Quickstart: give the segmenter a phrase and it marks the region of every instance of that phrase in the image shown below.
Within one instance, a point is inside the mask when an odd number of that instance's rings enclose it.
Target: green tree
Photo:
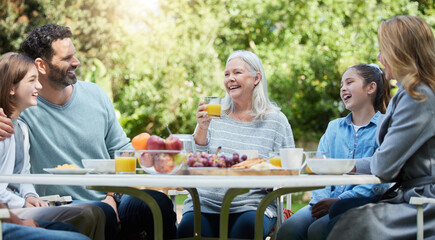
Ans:
[[[165,123],[169,125],[174,133],[192,133],[196,125],[195,112],[200,99],[207,95],[224,96],[223,71],[227,57],[235,50],[241,49],[252,50],[262,59],[265,69],[271,98],[281,106],[292,127],[296,140],[318,140],[331,119],[347,115],[339,96],[341,75],[349,66],[364,62],[376,62],[378,51],[376,32],[381,21],[395,15],[404,14],[422,16],[434,29],[435,19],[433,0],[279,0],[159,0],[157,9],[146,8],[145,2],[136,0],[95,0],[91,1],[75,0],[22,0],[6,1],[2,0],[0,6],[0,52],[19,51],[19,47],[28,32],[34,27],[49,23],[55,23],[72,28],[77,54],[82,64],[78,71],[80,79],[97,83],[112,97],[122,125],[130,137],[144,131],[166,137]]]
[[[77,0],[73,1],[63,0],[17,0],[13,1],[2,1],[0,11],[0,50],[2,53],[10,51],[20,51],[20,45],[25,38],[27,33],[31,31],[34,27],[38,27],[50,23],[54,23],[70,27],[74,36],[73,41],[77,50],[77,56],[83,65],[78,70],[78,75],[83,76],[87,76],[87,80],[97,80],[89,77],[99,67],[98,62],[102,62],[104,67],[111,68],[112,64],[111,50],[119,39],[117,28],[119,28],[116,20],[121,15],[116,6],[122,1],[118,0],[101,0],[85,1]],[[99,84],[111,86],[111,83],[107,84],[100,80]],[[106,87],[110,94],[110,87]]]
[[[117,60],[116,69],[119,80],[124,82],[117,87],[118,91],[115,96],[116,107],[121,113],[121,121],[130,136],[146,131],[152,134],[167,136],[165,124],[169,124],[173,133],[192,133],[196,123],[195,114],[197,106],[201,98],[207,95],[223,95],[222,82],[222,64],[213,45],[214,40],[217,36],[218,28],[212,27],[218,24],[219,19],[210,7],[206,7],[200,3],[192,5],[185,1],[160,1],[160,11],[156,14],[148,12],[141,21],[147,25],[134,29],[129,40],[120,45],[125,54]]]

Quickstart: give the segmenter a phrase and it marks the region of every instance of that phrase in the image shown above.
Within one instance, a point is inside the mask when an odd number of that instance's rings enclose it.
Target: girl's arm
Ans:
[[[11,143],[15,140],[13,136],[12,137],[4,140],[5,141],[0,141],[0,174],[13,174],[15,158],[15,145]],[[9,208],[21,208],[25,206],[25,199],[8,190],[8,183],[0,183],[0,202],[7,204]]]
[[[386,192],[390,186],[390,183],[384,183],[382,184],[361,185],[351,186],[353,186],[353,188],[349,190],[344,191],[343,193],[338,196],[340,199],[353,198],[366,197],[370,197],[379,196]]]

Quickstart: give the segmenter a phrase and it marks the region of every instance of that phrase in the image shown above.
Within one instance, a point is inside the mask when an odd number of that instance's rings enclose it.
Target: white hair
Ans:
[[[252,52],[244,50],[238,50],[231,54],[227,59],[226,64],[230,61],[235,58],[239,58],[243,60],[247,65],[249,71],[254,78],[259,71],[260,75],[260,82],[256,86],[253,91],[252,98],[252,115],[254,118],[254,120],[262,120],[265,115],[269,112],[280,111],[280,108],[273,102],[269,99],[267,89],[267,82],[265,73],[263,68],[262,63],[258,56]],[[228,115],[234,111],[234,102],[227,92],[226,95],[222,102],[222,109],[224,114]]]

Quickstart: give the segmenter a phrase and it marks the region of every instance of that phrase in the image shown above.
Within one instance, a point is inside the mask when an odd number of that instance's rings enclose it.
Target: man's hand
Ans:
[[[313,206],[311,210],[313,218],[318,219],[324,216],[329,213],[329,210],[332,205],[340,199],[338,198],[327,198],[323,199]]]
[[[35,220],[30,218],[31,219],[22,220],[17,216],[11,212],[9,210],[10,218],[6,219],[3,219],[4,222],[11,223],[19,225],[27,226],[32,227],[39,227]],[[0,204],[0,208],[7,208],[1,202]]]
[[[30,196],[26,198],[26,202],[25,206],[26,208],[33,207],[47,207],[48,205],[47,203],[38,198],[34,196]]]
[[[118,224],[120,221],[118,213],[117,206],[115,199],[111,196],[105,196],[107,197],[103,200],[100,201],[103,202],[111,206],[114,209],[117,219]]]
[[[20,225],[32,227],[39,227],[39,226],[35,220],[31,218],[23,220],[21,220],[21,224],[18,225]]]
[[[11,137],[11,136],[14,132],[12,121],[5,115],[3,110],[4,109],[0,108],[0,141],[2,141],[7,138]]]

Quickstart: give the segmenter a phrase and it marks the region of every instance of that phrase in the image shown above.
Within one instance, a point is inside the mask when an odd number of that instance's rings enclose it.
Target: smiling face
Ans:
[[[73,55],[77,52],[76,51],[72,42],[70,38],[64,38],[52,42],[52,47],[54,51],[54,54],[50,62],[46,61],[48,66],[47,77],[51,86],[56,89],[62,89],[72,84],[74,84],[77,80],[75,73],[75,69],[80,65],[80,61]]]
[[[226,66],[225,71],[225,76],[224,83],[226,91],[234,102],[241,101],[251,101],[254,88],[261,80],[260,73],[256,73],[254,76],[249,70],[247,63],[238,57],[229,61]]]
[[[42,86],[38,80],[38,72],[36,66],[32,66],[27,73],[24,78],[20,81],[12,88],[10,93],[13,97],[15,105],[15,110],[13,114],[17,116],[24,110],[29,107],[37,105],[37,98],[39,90],[42,89]]]
[[[364,107],[368,106],[373,107],[373,94],[376,90],[371,89],[369,84],[365,84],[364,80],[358,73],[356,69],[350,68],[343,74],[341,82],[341,87],[340,94],[341,98],[345,105],[348,110],[352,111],[356,111]]]

